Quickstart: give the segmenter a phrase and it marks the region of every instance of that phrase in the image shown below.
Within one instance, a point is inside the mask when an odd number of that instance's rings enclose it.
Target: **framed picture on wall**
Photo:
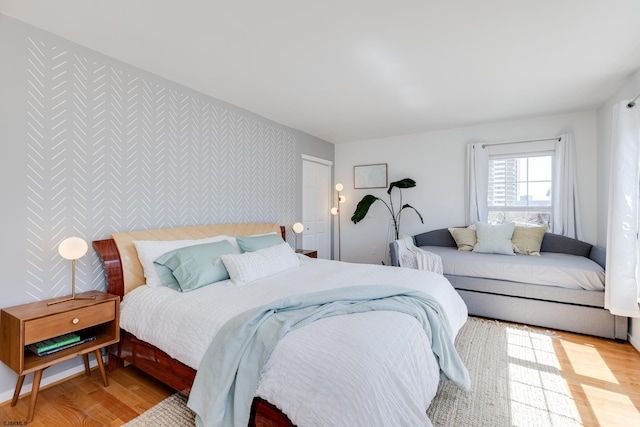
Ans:
[[[387,163],[382,164],[360,165],[354,166],[354,189],[377,188],[386,188],[387,186],[388,176]]]

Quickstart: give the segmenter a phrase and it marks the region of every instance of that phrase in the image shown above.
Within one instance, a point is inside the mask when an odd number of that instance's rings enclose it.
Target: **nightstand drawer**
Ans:
[[[81,308],[48,316],[31,320],[25,322],[25,345],[40,341],[108,322],[115,319],[116,313],[114,301],[108,301],[103,303],[88,307]]]

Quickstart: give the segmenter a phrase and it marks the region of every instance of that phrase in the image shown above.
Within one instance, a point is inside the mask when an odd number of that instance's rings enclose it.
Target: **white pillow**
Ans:
[[[153,262],[162,255],[174,250],[189,246],[228,240],[231,244],[239,250],[235,237],[223,235],[218,236],[203,239],[187,240],[157,241],[133,241],[141,264],[143,268],[144,276],[146,280],[146,284],[151,287],[159,287],[164,285],[159,277]]]
[[[515,223],[509,223],[498,225],[491,225],[477,222],[476,226],[477,242],[473,250],[474,252],[510,255],[514,255],[511,239],[515,228]]]
[[[298,257],[288,243],[284,243],[277,245],[268,247],[252,252],[247,252],[240,254],[225,254],[220,257],[226,268],[233,283],[238,286],[242,286],[252,281],[273,275],[280,272],[299,266],[300,262]]]

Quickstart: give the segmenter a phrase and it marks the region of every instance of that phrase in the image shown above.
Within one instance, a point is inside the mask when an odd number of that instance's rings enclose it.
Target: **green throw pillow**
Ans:
[[[253,252],[257,250],[262,249],[284,243],[284,241],[280,235],[273,233],[268,234],[253,236],[239,236],[235,238],[242,252]]]
[[[513,249],[511,239],[514,231],[515,225],[514,223],[509,223],[498,225],[492,225],[481,223],[476,223],[476,230],[477,242],[473,250],[473,252],[511,255],[515,255]]]
[[[164,265],[159,264],[154,261],[153,264],[158,277],[163,286],[168,287],[177,291],[181,291],[180,285],[173,274],[172,270]]]
[[[226,240],[218,242],[189,246],[172,251],[161,256],[154,261],[154,266],[162,266],[170,270],[179,285],[179,289],[183,292],[192,290],[217,282],[224,280],[229,279],[229,275],[224,265],[220,260],[220,255],[231,254],[240,254],[239,250]],[[161,280],[166,276],[159,273]]]

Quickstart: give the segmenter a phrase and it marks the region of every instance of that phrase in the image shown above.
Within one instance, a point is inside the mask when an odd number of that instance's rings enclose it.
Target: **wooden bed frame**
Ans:
[[[108,292],[121,297],[144,281],[140,281],[139,274],[128,270],[126,260],[130,260],[135,251],[133,240],[170,240],[206,238],[224,234],[235,236],[256,234],[278,230],[286,242],[285,227],[274,224],[224,224],[220,225],[184,227],[138,231],[125,233],[115,233],[111,239],[93,241],[93,246],[102,260],[105,271]],[[184,393],[189,393],[197,371],[175,359],[156,347],[139,339],[122,329],[119,343],[108,348],[108,367],[110,371],[123,367],[125,362],[133,365],[155,378],[175,389]],[[255,398],[252,406],[249,426],[290,427],[294,426],[288,418],[277,408],[263,399]],[[119,248],[126,252],[122,258]],[[140,282],[132,284],[136,279]]]

